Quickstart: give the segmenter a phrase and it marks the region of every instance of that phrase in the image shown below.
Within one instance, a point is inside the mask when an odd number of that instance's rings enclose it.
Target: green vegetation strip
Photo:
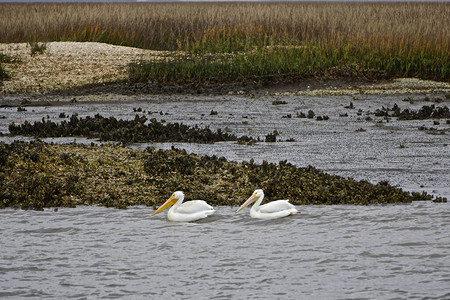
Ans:
[[[72,207],[78,205],[99,205],[120,208],[135,205],[155,206],[161,204],[174,190],[184,190],[188,199],[204,199],[213,205],[238,205],[257,188],[263,188],[269,200],[288,198],[294,205],[319,204],[354,204],[407,203],[416,200],[431,200],[433,197],[425,193],[409,193],[382,181],[375,185],[365,181],[360,181],[327,174],[312,167],[298,168],[284,161],[277,164],[264,162],[256,165],[253,161],[240,163],[228,161],[223,158],[212,157],[189,154],[182,150],[156,150],[150,147],[143,151],[114,145],[92,146],[71,144],[65,145],[56,145],[39,142],[17,142],[6,144],[2,142],[0,146],[0,208],[13,207],[40,209],[47,207]],[[434,201],[445,201],[445,198],[439,198]]]
[[[180,56],[172,59],[135,62],[129,65],[129,81],[134,82],[144,82],[151,81],[166,84],[190,84],[236,82],[271,83],[283,80],[295,80],[300,78],[323,77],[327,78],[338,77],[344,77],[363,78],[371,80],[399,77],[416,77],[419,73],[422,78],[446,80],[450,77],[450,62],[447,57],[424,54],[405,53],[400,50],[393,50],[386,53],[380,49],[365,47],[354,48],[351,44],[327,47],[323,45],[316,45],[310,44],[299,48],[291,47],[272,50],[264,48],[246,53],[241,53],[229,55],[224,54]]]
[[[245,136],[240,137],[224,132],[220,129],[214,132],[207,127],[201,128],[197,126],[191,127],[183,124],[175,123],[164,124],[153,118],[146,124],[148,120],[145,116],[136,115],[133,120],[118,120],[112,116],[107,118],[98,114],[93,117],[79,118],[75,115],[71,116],[69,120],[58,123],[43,119],[42,122],[37,122],[31,123],[26,121],[24,124],[16,125],[13,122],[9,127],[10,135],[18,135],[33,136],[38,138],[53,137],[66,137],[81,136],[89,138],[98,138],[103,141],[116,141],[124,143],[153,142],[179,142],[202,143],[212,143],[220,141],[237,141],[241,143],[248,143],[255,142],[252,138]]]

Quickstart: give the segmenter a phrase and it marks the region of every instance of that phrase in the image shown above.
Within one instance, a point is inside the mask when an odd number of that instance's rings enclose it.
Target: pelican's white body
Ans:
[[[156,210],[152,215],[154,215],[162,211],[171,206],[173,206],[169,209],[167,217],[170,221],[185,222],[189,222],[194,221],[205,218],[215,213],[215,211],[212,206],[208,205],[205,201],[201,200],[194,200],[183,203],[184,197],[184,193],[180,191],[175,191],[169,199]]]
[[[298,211],[295,206],[289,203],[289,200],[278,200],[262,205],[261,204],[264,198],[264,194],[262,190],[258,188],[253,194],[236,212],[238,212],[253,202],[256,201],[253,205],[250,210],[250,215],[252,218],[269,219],[274,219],[289,216],[297,213]]]
[[[176,201],[176,203],[169,209],[167,217],[168,216],[169,221],[188,222],[194,221],[208,217],[210,215],[214,214],[215,211],[212,206],[208,205],[205,201],[201,200],[195,200],[189,201],[182,203],[183,199]]]

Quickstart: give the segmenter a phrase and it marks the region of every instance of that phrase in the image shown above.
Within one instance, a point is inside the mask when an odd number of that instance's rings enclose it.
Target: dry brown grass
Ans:
[[[441,2],[428,3],[287,3],[278,3],[65,3],[30,3],[26,4],[8,3],[0,3],[0,42],[27,42],[31,40],[46,41],[68,40],[73,41],[100,41],[158,49],[194,48],[209,39],[229,39],[230,49],[255,44],[300,44],[306,41],[319,41],[325,43],[338,43],[357,40],[386,47],[401,46],[406,48],[413,47],[428,47],[450,51],[450,30],[448,24],[450,12],[450,3]]]
[[[450,2],[399,2],[395,3],[383,2],[372,3],[356,2],[278,2],[244,3],[230,2],[226,3],[56,3],[0,4],[0,42],[61,41],[92,41],[159,50],[183,50],[195,53],[224,52],[247,53],[252,59],[220,62],[218,67],[230,63],[225,71],[214,69],[204,72],[212,64],[202,61],[196,63],[194,72],[185,69],[184,73],[196,73],[194,81],[200,76],[210,81],[210,74],[222,73],[233,67],[240,72],[238,76],[264,75],[294,73],[304,76],[323,76],[327,74],[367,74],[366,70],[375,70],[386,76],[408,76],[449,80],[450,74],[450,28],[449,24]],[[164,70],[153,76],[141,71],[138,77],[169,77]],[[226,77],[235,78],[237,73],[233,69]],[[177,66],[174,77],[181,78]],[[250,65],[245,65],[249,60],[257,62]],[[162,69],[173,66],[161,65]]]

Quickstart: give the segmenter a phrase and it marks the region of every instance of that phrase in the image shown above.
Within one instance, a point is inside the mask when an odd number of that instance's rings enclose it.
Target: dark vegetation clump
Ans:
[[[72,207],[78,205],[97,205],[120,208],[137,205],[155,206],[161,204],[174,190],[184,190],[188,199],[203,199],[215,206],[222,205],[238,206],[257,188],[264,189],[268,201],[279,199],[289,199],[294,205],[313,204],[353,204],[406,203],[416,200],[432,200],[433,197],[425,193],[410,193],[389,185],[386,181],[374,185],[366,181],[359,181],[325,173],[312,167],[299,168],[287,162],[255,164],[253,160],[241,163],[229,161],[219,157],[188,154],[183,150],[156,150],[150,147],[143,151],[115,145],[91,146],[73,144],[65,145],[48,144],[40,141],[28,143],[17,141],[11,144],[0,142],[0,208],[11,207],[19,207],[25,209],[41,209],[47,207]],[[437,197],[434,202],[446,202],[445,198]]]
[[[282,105],[287,104],[287,102],[282,100],[274,100],[272,103],[272,105]]]
[[[309,110],[307,116],[307,118],[311,118],[310,119],[314,118],[315,114],[312,110]]]
[[[98,114],[93,117],[79,118],[74,115],[67,121],[63,121],[58,123],[43,119],[43,121],[31,123],[27,121],[21,125],[10,124],[9,129],[11,135],[27,135],[40,138],[51,137],[62,137],[83,136],[89,138],[98,138],[103,141],[116,141],[124,143],[153,142],[179,142],[202,143],[212,143],[220,141],[230,141],[247,142],[253,139],[246,136],[238,137],[232,134],[227,133],[219,129],[215,132],[207,127],[203,128],[196,126],[192,127],[178,123],[170,123],[164,124],[153,118],[147,123],[148,119],[144,116],[135,115],[134,120],[118,120],[114,117],[107,118]]]
[[[0,53],[0,63],[19,63],[21,62],[21,58],[18,56],[14,56],[2,53]]]
[[[10,78],[10,75],[9,74],[4,67],[0,61],[0,81],[2,81]]]
[[[2,63],[6,63],[10,62],[11,58],[11,57],[2,53],[0,53],[0,64]]]
[[[151,183],[156,185],[157,191],[169,191],[182,190],[193,199],[206,199],[216,205],[238,205],[237,199],[245,200],[256,188],[263,188],[268,200],[285,199],[290,199],[291,203],[298,205],[313,204],[354,204],[405,203],[417,200],[432,200],[431,196],[424,193],[410,193],[390,185],[385,181],[375,185],[365,181],[357,181],[334,175],[330,175],[310,166],[303,168],[299,168],[285,161],[277,163],[269,163],[265,161],[261,164],[255,164],[253,160],[241,163],[230,162],[225,159],[214,156],[200,156],[193,154],[188,154],[183,150],[174,149],[167,151],[148,148],[149,157],[144,164],[144,169],[151,178]]]
[[[326,115],[322,115],[324,116],[318,116],[317,115],[316,120],[319,121],[329,120],[329,117]]]
[[[33,56],[40,54],[44,54],[47,49],[47,43],[45,42],[29,42],[28,45],[30,48],[30,55]]]
[[[21,58],[17,56],[12,56],[7,54],[1,53],[0,54],[0,81],[7,80],[11,78],[11,76],[7,70],[5,68],[3,64],[21,63]]]
[[[436,106],[433,104],[428,106],[424,106],[417,111],[407,109],[401,110],[396,103],[391,109],[383,107],[381,109],[377,109],[374,116],[385,117],[396,117],[400,120],[418,120],[433,119],[450,118],[450,112],[448,106]]]
[[[71,200],[71,195],[78,194],[83,190],[82,186],[78,184],[78,177],[71,175],[64,177],[59,176],[51,172],[44,172],[36,167],[44,162],[41,158],[46,157],[50,154],[40,142],[28,144],[21,142],[16,142],[10,145],[1,142],[0,147],[0,208],[11,207],[20,207],[24,209],[41,209],[45,207],[51,207],[66,206],[71,207],[76,205]]]
[[[265,142],[276,142],[277,137],[279,134],[280,133],[276,130],[274,130],[273,133],[270,133],[265,136]]]

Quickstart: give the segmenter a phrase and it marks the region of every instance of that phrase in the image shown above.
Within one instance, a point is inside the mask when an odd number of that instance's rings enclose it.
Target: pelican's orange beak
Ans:
[[[254,193],[251,197],[246,200],[237,210],[235,213],[237,213],[247,206],[251,204],[260,198],[259,197],[258,195],[257,197],[257,193]]]
[[[161,212],[162,211],[175,204],[178,199],[174,197],[176,196],[174,195],[172,195],[169,199],[158,208],[152,215],[152,216]]]

